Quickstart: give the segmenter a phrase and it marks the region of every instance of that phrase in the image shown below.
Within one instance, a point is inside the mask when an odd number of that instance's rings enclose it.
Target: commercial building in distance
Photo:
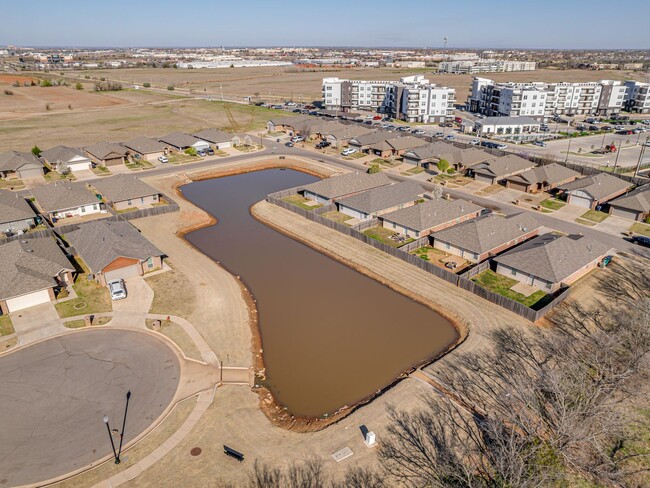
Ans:
[[[455,101],[455,89],[432,84],[421,75],[402,77],[399,82],[393,81],[376,81],[344,80],[337,78],[324,78],[322,90],[325,109],[346,111],[359,110],[366,110],[384,113],[392,117],[411,122],[440,122],[446,119]]]
[[[486,60],[472,60],[450,61],[441,62],[438,66],[438,73],[467,74],[476,74],[494,72],[532,71],[536,69],[536,63],[529,61],[514,61],[496,60],[492,59]]]
[[[535,82],[525,83],[498,83],[486,78],[474,77],[471,93],[468,99],[468,107],[470,111],[477,112],[490,116],[527,116],[544,119],[557,115],[567,114],[576,115],[586,114],[607,115],[619,113],[624,107],[628,86],[619,81],[603,80],[598,82],[554,83]]]

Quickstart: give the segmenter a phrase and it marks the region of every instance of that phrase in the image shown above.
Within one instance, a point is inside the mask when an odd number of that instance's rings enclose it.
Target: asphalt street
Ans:
[[[111,453],[111,446],[103,416],[109,415],[111,429],[121,430],[127,391],[132,391],[124,438],[124,446],[152,424],[163,412],[173,399],[179,383],[180,365],[175,353],[161,340],[142,332],[119,330],[87,330],[52,339],[0,357],[0,486],[14,486],[39,482],[77,470]],[[112,438],[119,445],[119,434]]]

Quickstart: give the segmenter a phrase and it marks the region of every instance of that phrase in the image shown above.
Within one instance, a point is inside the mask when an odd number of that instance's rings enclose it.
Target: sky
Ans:
[[[650,48],[646,15],[628,15],[609,0],[522,0],[516,1],[484,0],[323,0],[310,2],[302,0],[160,0],[156,1],[132,0],[0,0],[0,45],[95,47],[339,46],[392,47],[443,47],[443,37],[448,37],[448,48],[640,49]]]

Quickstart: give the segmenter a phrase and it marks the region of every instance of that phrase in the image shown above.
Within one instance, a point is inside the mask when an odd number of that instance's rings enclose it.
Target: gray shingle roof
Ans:
[[[166,148],[165,144],[155,139],[146,137],[138,137],[122,143],[122,145],[129,149],[141,154],[149,154],[154,153],[163,152]]]
[[[105,199],[114,202],[119,202],[141,197],[159,194],[159,191],[142,181],[134,175],[128,174],[118,174],[113,176],[102,178],[95,181],[92,184]]]
[[[0,171],[15,171],[24,166],[34,166],[43,167],[42,162],[35,157],[31,152],[11,151],[0,153]]]
[[[110,158],[124,157],[127,153],[127,149],[123,146],[119,144],[110,142],[99,142],[92,145],[84,147],[84,150],[96,158],[102,160]]]
[[[531,240],[494,258],[496,262],[553,283],[559,283],[575,272],[600,258],[611,250],[610,246],[585,236],[562,236],[555,234],[545,234]]]
[[[367,190],[374,188],[391,184],[391,181],[386,174],[382,173],[369,174],[365,173],[349,173],[343,175],[330,177],[303,187],[300,189],[309,191],[329,199],[336,198]]]
[[[81,149],[64,146],[57,146],[52,148],[45,150],[41,152],[40,157],[47,161],[49,163],[60,163],[62,162],[67,163],[76,157],[88,158]]]
[[[387,141],[393,149],[397,151],[402,150],[420,147],[429,144],[423,139],[412,136],[404,136],[402,137],[398,137],[392,138]]]
[[[503,177],[530,169],[536,166],[535,163],[513,154],[507,154],[509,155],[502,156],[471,166],[475,173],[488,175],[497,178]]]
[[[292,116],[288,116],[275,118],[268,121],[276,126],[289,126],[293,127],[295,123],[296,124],[306,120],[311,120],[312,117],[307,115],[296,115]]]
[[[448,154],[456,148],[452,145],[441,141],[430,143],[410,150],[405,154],[416,159],[422,160],[434,158],[441,158],[443,154]]]
[[[615,199],[609,202],[611,206],[638,211],[639,212],[650,212],[650,184],[642,186],[625,195]]]
[[[330,135],[338,140],[346,140],[363,135],[370,133],[373,129],[368,129],[362,126],[354,125],[349,125],[338,123],[336,125],[332,125],[327,127],[327,135]]]
[[[506,218],[494,215],[490,215],[467,221],[440,231],[433,234],[434,240],[438,240],[480,254],[490,251],[516,238],[542,227],[532,214],[528,212],[507,216]]]
[[[476,123],[483,126],[488,125],[538,125],[541,123],[539,121],[529,117],[523,116],[498,116],[494,117],[486,117],[486,118],[477,120]]]
[[[23,197],[15,193],[4,190],[0,190],[0,223],[5,223],[18,221],[33,218],[35,217],[35,213]]]
[[[191,146],[200,140],[188,134],[180,132],[172,132],[158,139],[162,142],[173,146],[179,148],[185,148]]]
[[[208,128],[192,134],[194,136],[200,139],[213,144],[217,144],[223,142],[228,142],[233,139],[234,135],[214,128]]]
[[[52,184],[37,187],[31,190],[31,194],[36,200],[40,207],[46,212],[52,212],[76,208],[85,205],[97,204],[99,202],[95,195],[89,191],[84,183],[72,183],[59,181]]]
[[[73,272],[74,268],[54,240],[47,238],[39,238],[37,239],[22,239],[0,244],[0,299],[6,299],[49,288],[56,285],[55,276],[64,270]]]
[[[98,273],[116,259],[122,257],[137,259],[143,261],[153,256],[160,256],[164,254],[138,232],[139,231],[129,223],[125,221],[115,221],[99,220],[80,225],[79,229],[66,234],[66,238],[75,249],[81,258],[93,273]]]
[[[482,211],[484,208],[463,199],[453,200],[440,199],[438,200],[428,200],[422,203],[385,214],[381,217],[383,220],[390,221],[417,231],[423,231],[445,223],[450,222],[456,219]]]
[[[551,185],[561,183],[569,179],[578,177],[581,174],[557,163],[553,163],[548,165],[540,166],[506,178],[507,180],[511,180],[517,182],[522,182],[528,184],[534,184],[542,182],[546,182]]]
[[[633,186],[631,183],[611,175],[604,173],[598,173],[598,174],[582,178],[567,184],[560,187],[560,189],[567,191],[581,190],[590,195],[594,200],[601,200],[619,192],[621,192]]]
[[[351,144],[361,146],[368,146],[389,139],[391,136],[385,132],[376,130],[353,138],[350,141]]]
[[[399,205],[413,202],[419,198],[425,191],[419,184],[409,181],[405,181],[394,185],[384,186],[366,191],[355,195],[338,200],[339,204],[344,205],[348,207],[368,214]]]

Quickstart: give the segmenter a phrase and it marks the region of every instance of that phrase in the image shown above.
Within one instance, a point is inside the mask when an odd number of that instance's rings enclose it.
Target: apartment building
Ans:
[[[625,110],[636,113],[641,113],[645,114],[650,113],[650,83],[639,82],[630,80],[625,82],[625,84],[627,91],[624,103]]]
[[[529,83],[498,83],[486,78],[475,77],[472,84],[472,89],[468,100],[469,110],[491,116],[527,116],[543,119],[562,114],[581,115],[591,114],[608,115],[619,113],[623,107],[628,87],[618,81],[604,80],[598,82],[554,83],[533,82]]]
[[[359,110],[368,110],[388,114],[393,117],[410,122],[440,122],[445,120],[455,101],[455,89],[432,84],[422,75],[415,75],[401,78],[399,82],[393,81],[376,81],[342,80],[338,78],[323,78],[323,100],[327,109],[344,111]]]
[[[514,61],[492,60],[477,60],[449,61],[441,62],[438,66],[438,73],[465,74],[475,74],[496,72],[532,71],[536,69],[536,63],[528,61]]]

